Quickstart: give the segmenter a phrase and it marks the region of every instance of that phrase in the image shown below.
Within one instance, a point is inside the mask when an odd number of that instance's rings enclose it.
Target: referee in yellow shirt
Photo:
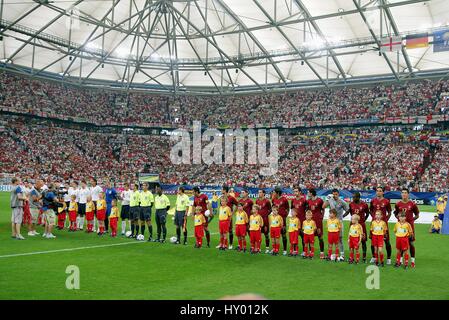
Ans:
[[[130,195],[130,200],[129,204],[130,208],[129,211],[131,223],[131,232],[132,232],[129,238],[136,238],[139,233],[139,228],[140,206],[140,196],[139,187],[138,183],[133,185],[133,190]]]
[[[189,197],[185,193],[184,187],[178,187],[178,192],[176,202],[176,207],[175,218],[174,222],[176,227],[177,239],[176,244],[180,244],[181,228],[183,228],[184,240],[183,244],[186,245],[187,243],[187,229],[185,223],[189,202],[190,202]]]
[[[153,241],[156,242],[165,243],[166,236],[167,232],[166,225],[166,220],[167,212],[170,208],[170,202],[167,196],[164,193],[163,195],[161,186],[158,183],[156,186],[156,195],[154,198],[154,202],[156,211],[155,216],[156,214],[157,234],[157,239]],[[161,229],[162,231],[162,240],[161,237]]]
[[[148,183],[143,183],[143,189],[140,194],[140,214],[139,218],[140,222],[140,234],[144,235],[145,231],[145,222],[148,226],[149,236],[148,241],[152,241],[153,230],[151,222],[152,204],[153,206],[154,198],[152,192],[148,189],[149,187]]]

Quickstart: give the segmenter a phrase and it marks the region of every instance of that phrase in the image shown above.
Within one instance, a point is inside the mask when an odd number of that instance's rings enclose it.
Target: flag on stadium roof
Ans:
[[[383,52],[389,52],[398,51],[402,49],[402,37],[400,36],[392,36],[388,37],[385,37],[381,39],[380,51]]]
[[[421,34],[411,35],[407,35],[406,38],[406,47],[407,49],[411,49],[427,47],[429,44],[429,40],[428,33],[423,33]]]
[[[446,30],[437,31],[433,33],[433,53],[438,52],[449,51],[449,29],[444,29]]]

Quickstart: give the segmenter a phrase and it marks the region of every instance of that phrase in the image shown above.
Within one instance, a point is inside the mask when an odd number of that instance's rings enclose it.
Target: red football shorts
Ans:
[[[405,251],[409,249],[409,238],[407,237],[396,237],[396,249],[401,251]]]
[[[414,220],[413,222],[409,222],[410,226],[411,225],[413,232],[413,237],[412,235],[409,239],[409,241],[414,241],[416,240],[415,231],[414,224]]]
[[[360,237],[358,236],[359,237],[354,237],[350,236],[349,239],[349,248],[352,249],[359,249],[359,247]]]
[[[197,225],[199,226],[195,226],[194,233],[195,231],[195,236],[196,238],[200,238],[204,237],[204,225]]]
[[[77,215],[77,211],[69,211],[69,221],[72,222],[76,222]]]
[[[252,243],[256,242],[260,242],[261,240],[261,230],[256,230],[258,231],[251,230],[250,233],[250,242]]]
[[[106,217],[106,210],[104,209],[100,209],[102,210],[97,210],[97,220],[102,221],[104,221]]]
[[[328,244],[338,244],[339,240],[339,232],[328,232]]]
[[[388,220],[387,222],[385,218],[384,221],[385,221],[387,226],[386,230],[385,239],[384,241],[389,241],[390,237],[389,226]]]
[[[202,225],[206,228],[208,227],[209,220],[209,217],[206,217],[203,211],[202,215],[204,216],[206,222]]]
[[[304,243],[307,244],[312,244],[312,245],[314,244],[315,236],[314,234],[304,234]]]
[[[294,245],[298,244],[299,231],[291,231],[293,232],[289,232],[289,236],[290,244],[296,244]]]
[[[277,239],[280,238],[281,234],[281,227],[272,227],[270,230],[270,237],[273,238]]]
[[[86,219],[87,221],[91,221],[94,220],[94,213],[93,211],[91,212],[86,212]]]
[[[235,227],[235,233],[237,237],[245,237],[246,235],[246,224],[236,224]]]
[[[228,233],[229,231],[230,224],[229,220],[220,220],[219,223],[219,233],[221,234]]]
[[[375,247],[383,247],[384,240],[384,236],[382,235],[374,235],[373,233],[372,238],[372,245]]]
[[[112,230],[117,230],[117,228],[118,218],[116,217],[112,218],[110,218],[109,221],[110,225]]]
[[[316,229],[317,227],[315,234],[316,236],[321,237],[323,234],[323,221],[320,219],[316,219],[318,220],[314,220],[316,225]]]

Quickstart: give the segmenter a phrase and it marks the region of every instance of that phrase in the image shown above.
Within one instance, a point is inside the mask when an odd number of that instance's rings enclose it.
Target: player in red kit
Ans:
[[[258,192],[258,199],[256,200],[256,204],[259,208],[258,214],[262,217],[263,221],[262,233],[264,234],[265,238],[266,248],[266,252],[264,253],[269,253],[270,251],[270,243],[269,222],[269,215],[271,212],[271,204],[270,199],[266,198],[266,194],[264,190],[260,189]]]
[[[410,250],[411,262],[411,267],[414,268],[415,266],[415,248],[414,244],[415,238],[415,234],[414,221],[419,218],[419,210],[417,206],[414,202],[409,199],[409,192],[407,188],[403,188],[401,193],[402,199],[396,203],[394,212],[395,216],[399,219],[398,217],[400,213],[405,213],[405,220],[412,226],[413,233],[409,239]]]
[[[289,202],[288,201],[286,197],[282,196],[282,192],[281,188],[277,187],[278,188],[275,188],[272,201],[272,205],[278,207],[278,213],[283,219],[283,226],[281,230],[283,245],[283,250],[284,248],[283,255],[287,255],[287,244],[286,225],[287,227],[286,219],[288,215],[290,208]]]
[[[207,247],[210,247],[210,233],[208,229],[208,225],[211,220],[212,220],[212,216],[207,217],[206,218],[205,213],[208,209],[210,213],[212,213],[212,209],[208,199],[207,195],[201,193],[199,187],[195,187],[193,188],[194,200],[194,208],[198,207],[202,207],[201,214],[204,216],[205,220],[204,229],[206,236],[207,243]]]
[[[370,213],[368,205],[364,202],[360,200],[361,196],[359,192],[355,192],[353,196],[353,201],[349,205],[349,211],[345,213],[343,217],[350,214],[352,218],[353,215],[358,215],[359,217],[358,223],[361,225],[363,231],[363,235],[361,239],[362,248],[363,254],[363,262],[366,263],[366,251],[367,253],[366,238],[367,233],[366,230],[366,219],[369,217]]]
[[[225,186],[222,187],[222,192],[221,194],[227,197],[227,204],[231,210],[232,214],[230,218],[229,240],[229,249],[231,250],[233,247],[233,222],[232,218],[235,213],[237,210],[238,202],[236,198],[229,192],[229,187],[225,185]]]
[[[308,191],[308,197],[307,204],[309,209],[312,213],[312,218],[315,222],[316,226],[316,235],[319,239],[320,253],[320,259],[325,259],[324,252],[323,227],[324,209],[323,207],[324,203],[322,199],[317,197],[315,188]]]
[[[382,220],[386,222],[387,226],[385,237],[385,246],[387,253],[387,265],[391,265],[391,258],[392,250],[390,242],[390,238],[389,231],[388,222],[391,216],[392,212],[390,201],[384,197],[384,188],[379,185],[376,189],[376,197],[371,200],[370,207],[370,211],[373,222],[375,219],[375,215],[376,211],[382,211]],[[374,248],[372,245],[371,249],[373,257],[369,263],[374,263]]]
[[[247,232],[249,236],[249,218],[251,215],[253,205],[253,201],[248,197],[249,195],[248,190],[244,189],[243,188],[241,195],[242,195],[240,199],[238,200],[238,204],[242,204],[243,208],[243,209],[246,213],[248,218]]]
[[[291,202],[292,208],[296,211],[296,215],[299,219],[301,227],[306,218],[305,214],[307,210],[307,201],[306,197],[302,193],[300,188],[299,187],[295,187],[294,189],[294,193],[295,197]],[[303,257],[305,253],[304,246],[304,235],[302,231],[300,231],[300,234],[302,243],[303,253],[302,251],[302,255]]]

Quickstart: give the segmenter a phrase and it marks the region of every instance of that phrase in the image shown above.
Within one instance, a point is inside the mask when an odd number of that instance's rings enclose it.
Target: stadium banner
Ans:
[[[437,31],[433,33],[433,52],[435,53],[440,52],[449,51],[449,28],[445,30]]]
[[[429,192],[410,192],[410,199],[419,205],[436,205],[437,200],[443,193]],[[360,192],[362,201],[369,203],[376,195],[376,190],[340,190],[340,197],[350,203],[355,192]],[[258,198],[258,191],[261,189],[265,190],[266,194],[269,195],[275,188],[259,188],[250,187],[246,188],[238,187],[233,187],[234,192],[237,197],[243,189],[248,190],[249,196],[251,198]],[[222,186],[212,185],[198,185],[202,193],[205,193],[210,199],[215,191],[220,197]],[[397,203],[401,198],[401,191],[386,191],[384,195],[393,204]],[[178,189],[181,185],[172,185],[162,184],[162,188],[166,194],[176,195]],[[317,196],[318,196],[324,199],[333,194],[331,189],[317,189]],[[289,199],[293,199],[294,197],[293,189],[289,188],[283,188],[282,193]],[[188,185],[182,185],[185,188],[186,192],[192,190],[194,186]],[[307,190],[303,188],[302,193],[306,194]]]

